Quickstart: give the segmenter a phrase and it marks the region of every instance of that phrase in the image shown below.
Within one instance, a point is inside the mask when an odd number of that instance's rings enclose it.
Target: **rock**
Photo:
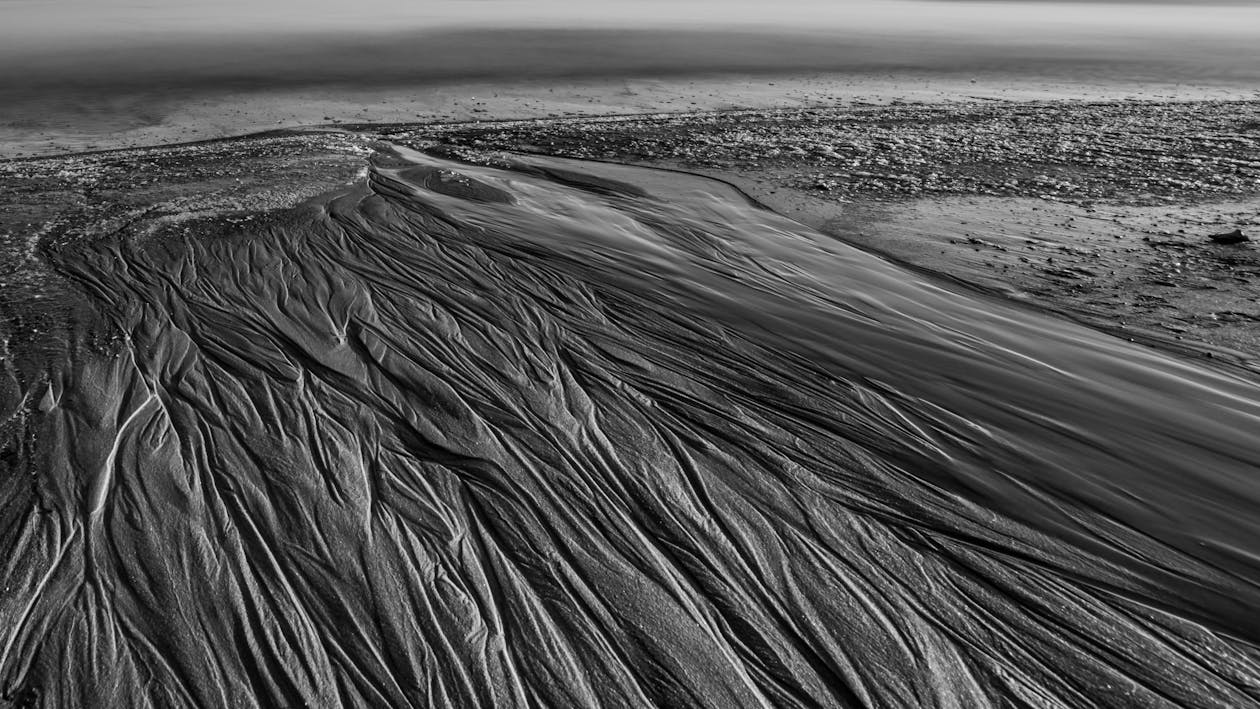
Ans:
[[[1250,239],[1240,229],[1236,229],[1230,232],[1210,235],[1209,237],[1214,243],[1221,244],[1236,244],[1248,241]]]

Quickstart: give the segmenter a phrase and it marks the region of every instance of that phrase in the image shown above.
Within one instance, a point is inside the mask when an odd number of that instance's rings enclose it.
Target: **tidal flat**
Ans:
[[[729,181],[766,206],[844,240],[908,264],[1083,320],[1126,337],[1254,368],[1260,345],[1254,324],[1260,320],[1260,264],[1253,244],[1216,244],[1210,236],[1237,230],[1257,236],[1260,228],[1260,120],[1256,101],[1018,101],[990,99],[970,102],[897,102],[826,109],[761,110],[455,125],[415,130],[385,129],[383,135],[440,142],[472,150],[514,150],[687,170]]]
[[[0,161],[0,170],[0,486],[4,579],[3,696],[25,706],[843,705],[1238,706],[1260,702],[1260,528],[1255,470],[1260,393],[1247,321],[1255,311],[1253,243],[1215,244],[1212,233],[1256,227],[1257,137],[1252,101],[974,101],[949,106],[904,104],[510,121],[308,126],[221,140]]]

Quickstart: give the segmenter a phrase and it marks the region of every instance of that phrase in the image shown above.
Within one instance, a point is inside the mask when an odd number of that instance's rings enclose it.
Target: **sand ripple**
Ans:
[[[511,170],[454,164],[398,148],[378,153],[370,177],[338,194],[226,236],[106,240],[62,252],[57,268],[90,294],[101,318],[127,337],[114,352],[78,347],[58,363],[18,446],[0,458],[4,594],[0,594],[0,668],[5,695],[50,706],[1239,706],[1260,700],[1260,519],[1258,501],[1260,386],[1040,314],[944,287],[749,205],[719,183],[533,158]]]

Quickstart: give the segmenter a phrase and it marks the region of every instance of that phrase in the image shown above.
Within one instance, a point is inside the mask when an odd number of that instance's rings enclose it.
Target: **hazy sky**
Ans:
[[[321,0],[0,0],[0,42],[15,46],[62,40],[119,43],[138,37],[159,38],[190,34],[302,33],[312,31],[386,31],[448,27],[452,25],[561,26],[785,26],[818,30],[835,29],[896,32],[1011,33],[1020,36],[1039,33],[1096,35],[1166,33],[1188,35],[1260,33],[1260,1],[1211,6],[1200,3],[1138,2],[969,2],[933,0]]]

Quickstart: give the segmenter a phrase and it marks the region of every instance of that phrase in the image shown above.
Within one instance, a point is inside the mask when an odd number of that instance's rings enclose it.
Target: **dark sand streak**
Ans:
[[[523,156],[511,169],[471,166],[382,146],[365,181],[228,233],[100,238],[50,253],[123,341],[112,350],[88,346],[95,332],[73,331],[64,358],[48,363],[49,385],[0,456],[0,545],[5,549],[0,669],[5,696],[55,706],[646,706],[1083,706],[1242,706],[1260,701],[1260,520],[1255,516],[1260,385],[905,270],[754,206],[720,182],[631,168]]]

